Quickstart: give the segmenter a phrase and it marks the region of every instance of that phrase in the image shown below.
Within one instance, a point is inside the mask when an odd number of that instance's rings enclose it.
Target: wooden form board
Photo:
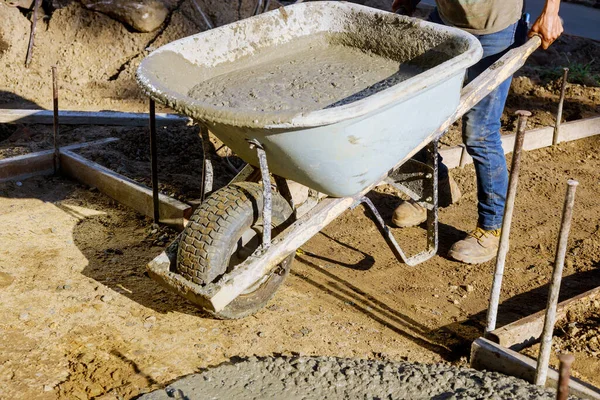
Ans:
[[[490,333],[488,339],[493,341],[504,347],[515,351],[519,351],[538,341],[541,336],[543,328],[545,316],[545,310],[541,311],[509,324],[495,330]],[[564,319],[568,310],[580,305],[585,304],[600,298],[600,286],[582,294],[562,302],[557,305],[556,320]]]
[[[149,115],[146,113],[131,113],[107,111],[96,112],[84,111],[59,111],[59,124],[64,125],[103,125],[126,126],[149,126]],[[53,110],[47,110],[0,109],[0,123],[42,124],[53,124]],[[175,125],[185,124],[189,122],[190,118],[172,114],[165,114],[161,113],[156,115],[156,122],[158,126]]]
[[[67,175],[96,188],[113,199],[149,217],[153,217],[153,201],[152,190],[128,178],[68,150],[61,150],[60,155],[61,171]],[[159,221],[176,228],[183,229],[185,221],[191,215],[192,207],[186,204],[165,195],[159,193]]]
[[[484,338],[478,338],[473,343],[471,349],[471,367],[480,370],[494,371],[523,379],[531,383],[534,383],[537,362],[515,351],[506,348]],[[600,389],[574,378],[571,378],[569,385],[570,394],[583,398],[600,400]],[[556,388],[558,380],[558,372],[549,367],[546,386]]]
[[[54,174],[54,150],[46,150],[0,160],[0,182],[23,180],[34,176]],[[105,144],[118,140],[115,138],[107,138],[94,141],[66,146],[62,147],[61,150],[73,150]]]
[[[560,127],[559,143],[571,141],[588,137],[600,134],[600,117],[594,117],[585,119],[563,123]],[[544,127],[527,131],[524,138],[523,150],[532,150],[552,146],[554,127]],[[472,163],[472,159],[466,152],[463,146],[457,146],[440,150],[444,164],[450,168],[454,168],[460,166],[461,157],[464,157],[463,161],[463,165]],[[514,146],[515,134],[502,135],[502,144],[505,154],[512,153]]]

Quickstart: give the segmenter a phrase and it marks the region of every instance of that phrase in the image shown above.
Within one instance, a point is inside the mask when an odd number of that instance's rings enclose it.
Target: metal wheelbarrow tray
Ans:
[[[480,60],[482,49],[474,37],[462,31],[349,3],[324,1],[298,4],[173,42],[153,52],[141,64],[137,77],[150,96],[195,119],[204,122],[214,134],[244,160],[258,168],[256,154],[248,147],[247,140],[256,139],[264,146],[272,173],[295,181],[330,196],[343,197],[354,195],[373,183],[412,151],[456,109],[466,68]],[[313,104],[300,103],[306,107],[286,106],[292,95],[323,96],[327,98]],[[349,85],[344,73],[356,75],[357,86]],[[254,101],[253,91],[261,91],[266,104]],[[236,86],[211,96],[213,90],[218,90],[228,83]],[[331,55],[326,61],[309,59],[316,54]],[[271,75],[283,81],[269,87]],[[237,104],[230,104],[233,90],[239,97]],[[246,80],[249,88],[238,88]],[[282,73],[269,75],[282,69]]]
[[[395,254],[411,266],[432,257],[437,252],[437,141],[449,126],[520,67],[540,43],[538,38],[519,48],[511,51],[461,91],[465,70],[481,58],[481,47],[474,37],[459,30],[348,3],[322,1],[291,6],[173,42],[151,53],[139,66],[138,80],[149,96],[201,122],[251,166],[260,168],[262,179],[262,195],[256,195],[256,187],[231,185],[211,196],[196,212],[204,208],[204,215],[193,217],[180,238],[147,266],[150,275],[165,286],[219,317],[239,318],[257,311],[265,302],[244,308],[253,291],[271,285],[271,293],[279,286],[271,282],[278,274],[284,277],[297,249],[348,208],[363,204],[370,210]],[[208,245],[221,236],[202,230],[218,228],[228,193],[244,193],[253,192],[255,217],[261,220],[262,243],[240,262],[208,279],[196,269],[189,274],[187,260],[181,257],[181,247],[190,256],[205,256]],[[378,183],[391,177],[390,183],[414,179],[420,184],[396,186],[428,208],[428,249],[416,256],[406,257],[372,204],[364,195]],[[294,206],[285,179],[295,181],[328,196],[296,220],[270,223],[273,205],[281,205],[281,196]],[[398,171],[418,151],[429,144],[431,166],[414,164],[408,171]],[[306,95],[301,87],[326,96],[296,102],[293,97]],[[345,64],[357,70],[350,85],[339,76],[350,73]],[[278,192],[271,193],[271,172],[277,183]],[[282,229],[271,241],[271,224]],[[252,91],[266,85],[270,87],[266,94]],[[374,65],[365,67],[364,57],[370,57]],[[303,63],[314,52],[320,56]],[[239,233],[239,243],[243,242],[245,234]],[[306,71],[310,79],[300,80]],[[333,77],[330,83],[324,77],[329,74]]]

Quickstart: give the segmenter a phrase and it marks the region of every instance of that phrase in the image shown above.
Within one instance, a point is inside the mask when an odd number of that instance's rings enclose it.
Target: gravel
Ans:
[[[492,372],[485,372],[439,364],[428,365],[405,362],[332,358],[328,357],[273,357],[260,358],[253,357],[232,363],[227,363],[181,379],[163,389],[141,396],[142,400],[163,400],[176,398],[197,399],[283,399],[287,400],[306,399],[504,399],[555,399],[555,392],[537,387],[519,379]]]

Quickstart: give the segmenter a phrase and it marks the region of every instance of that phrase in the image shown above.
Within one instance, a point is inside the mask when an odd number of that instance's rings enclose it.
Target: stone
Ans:
[[[127,25],[140,32],[151,32],[159,28],[163,23],[169,12],[165,4],[157,0],[81,0],[81,2],[87,9],[103,13]]]
[[[19,315],[19,320],[23,321],[27,321],[31,318],[29,318],[29,314],[26,312],[24,312]]]
[[[112,299],[112,297],[108,295],[102,295],[100,298],[101,301],[106,303],[111,301]]]
[[[12,276],[7,273],[3,272],[0,272],[0,289],[6,287],[10,286],[14,281],[15,280]]]

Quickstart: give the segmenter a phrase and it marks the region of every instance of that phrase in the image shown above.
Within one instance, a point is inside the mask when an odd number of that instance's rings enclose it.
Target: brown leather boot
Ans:
[[[501,229],[489,231],[485,230],[478,226],[473,232],[469,233],[467,238],[457,242],[453,245],[449,251],[448,256],[455,260],[470,264],[479,264],[491,260],[497,254]]]
[[[402,201],[400,205],[396,208],[392,217],[393,224],[399,227],[410,227],[419,225],[427,220],[427,210],[412,200],[407,201]],[[439,182],[438,187],[438,203],[440,207],[446,207],[456,202],[460,199],[461,195],[460,189],[454,180],[449,175],[448,179]]]

